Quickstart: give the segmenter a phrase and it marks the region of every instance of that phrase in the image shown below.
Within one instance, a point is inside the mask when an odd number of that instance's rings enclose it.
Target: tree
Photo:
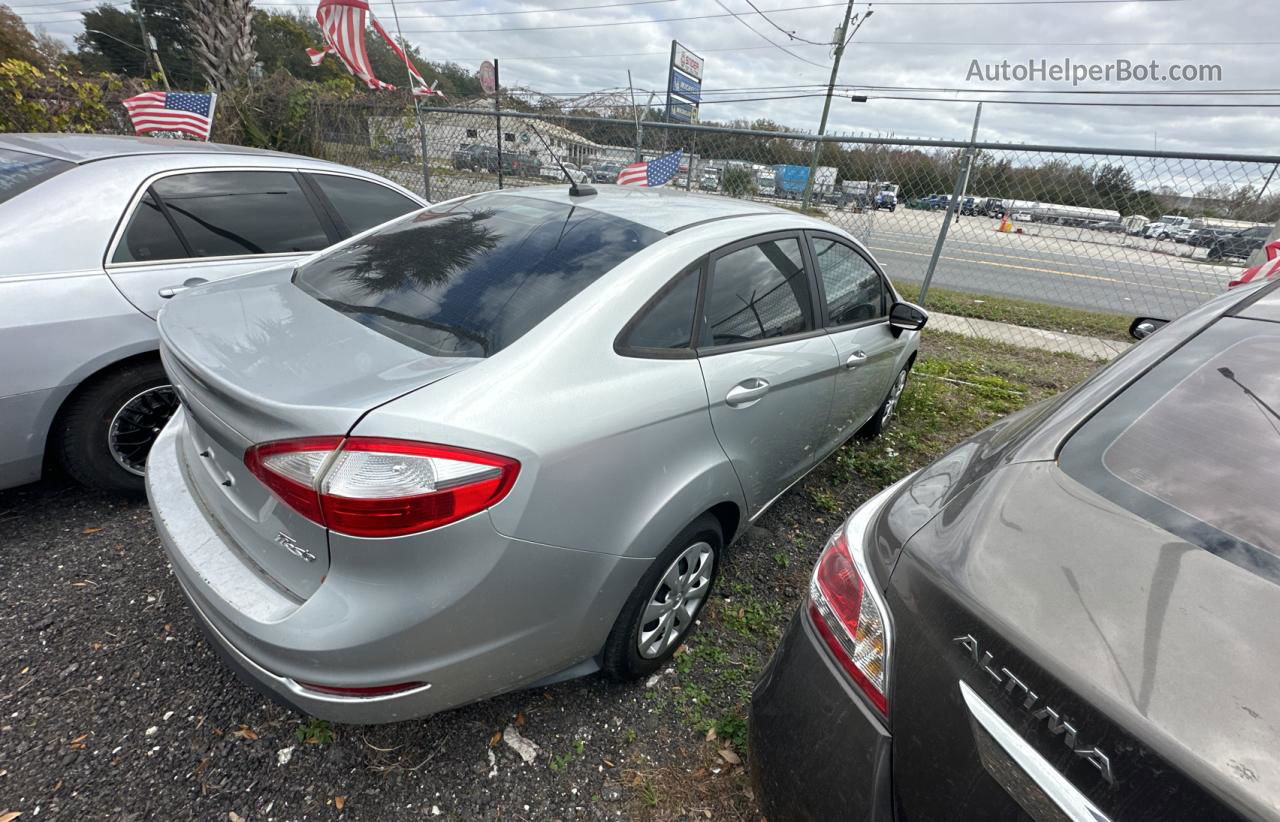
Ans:
[[[40,68],[44,68],[49,64],[41,52],[36,39],[28,29],[22,19],[6,5],[0,5],[0,61],[12,59],[19,60]]]
[[[734,197],[746,197],[755,193],[756,187],[754,176],[746,168],[731,168],[726,170],[723,176],[722,186],[725,193]]]
[[[255,60],[253,18],[250,0],[186,0],[192,51],[195,62],[204,78],[215,91],[222,91],[246,77]]]

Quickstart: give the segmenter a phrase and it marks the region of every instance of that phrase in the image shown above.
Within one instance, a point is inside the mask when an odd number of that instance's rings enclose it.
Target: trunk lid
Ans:
[[[887,599],[894,620],[893,689],[890,699],[895,791],[906,819],[963,815],[986,818],[1064,818],[1061,792],[1054,802],[1055,777],[1109,818],[1207,818],[1273,816],[1280,808],[1280,759],[1275,752],[1273,724],[1280,713],[1280,696],[1268,661],[1280,652],[1274,632],[1266,629],[1280,596],[1272,582],[1179,539],[1077,483],[1051,462],[1007,465],[976,483],[911,538],[891,578]],[[1009,751],[1022,744],[1050,766],[1037,775]],[[1096,528],[1107,539],[1089,538]]]
[[[180,447],[191,489],[243,560],[293,598],[303,600],[317,589],[329,567],[328,531],[281,503],[243,464],[245,449],[264,442],[310,436],[343,435],[369,410],[478,362],[472,359],[431,357],[369,329],[295,288],[288,269],[267,271],[202,288],[175,299],[160,315],[161,356],[186,410],[187,430]]]

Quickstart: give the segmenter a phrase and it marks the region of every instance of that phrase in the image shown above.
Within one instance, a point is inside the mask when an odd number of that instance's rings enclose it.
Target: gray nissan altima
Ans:
[[[662,191],[553,187],[484,194],[443,203],[360,235],[300,264],[195,289],[174,300],[159,317],[163,361],[183,404],[150,453],[147,486],[159,532],[178,579],[215,646],[242,675],[289,704],[319,717],[367,724],[420,716],[523,686],[553,682],[602,669],[618,679],[645,675],[670,658],[706,603],[725,546],[786,489],[854,434],[875,435],[890,420],[912,364],[925,312],[902,301],[865,248],[830,224],[751,202]]]

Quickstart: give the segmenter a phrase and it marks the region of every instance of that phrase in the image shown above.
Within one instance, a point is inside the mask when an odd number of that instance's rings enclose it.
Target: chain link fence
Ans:
[[[1126,325],[1135,316],[1174,317],[1223,291],[1280,216],[1280,157],[1128,151],[953,141],[899,140],[670,124],[636,120],[631,108],[571,115],[555,109],[495,112],[491,99],[468,105],[413,109],[318,104],[312,114],[316,155],[373,171],[438,201],[481,191],[565,182],[557,156],[570,174],[598,186],[612,184],[625,164],[681,150],[681,169],[669,186],[706,196],[746,198],[803,211],[843,228],[864,243],[908,297],[922,298],[940,328],[1103,359],[1124,348]],[[812,187],[808,183],[815,139],[820,143]]]

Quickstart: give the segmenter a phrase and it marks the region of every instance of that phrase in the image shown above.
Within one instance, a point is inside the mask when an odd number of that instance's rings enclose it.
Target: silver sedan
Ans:
[[[248,680],[304,712],[338,721],[383,722],[428,714],[501,692],[602,670],[619,679],[646,675],[670,658],[705,606],[724,550],[775,499],[852,435],[876,435],[890,420],[914,359],[925,312],[903,301],[862,245],[829,224],[771,207],[724,198],[609,187],[597,194],[575,194],[559,186],[478,195],[440,204],[353,239],[301,264],[196,289],[175,299],[160,315],[162,356],[183,405],[157,441],[147,468],[147,486],[162,542],[183,589],[215,645]]]
[[[38,479],[46,465],[56,464],[84,483],[113,490],[140,491],[147,452],[177,403],[160,364],[154,318],[167,298],[189,286],[296,261],[335,242],[425,205],[419,197],[375,175],[327,162],[248,148],[186,141],[98,135],[0,134],[0,312],[0,489]]]

